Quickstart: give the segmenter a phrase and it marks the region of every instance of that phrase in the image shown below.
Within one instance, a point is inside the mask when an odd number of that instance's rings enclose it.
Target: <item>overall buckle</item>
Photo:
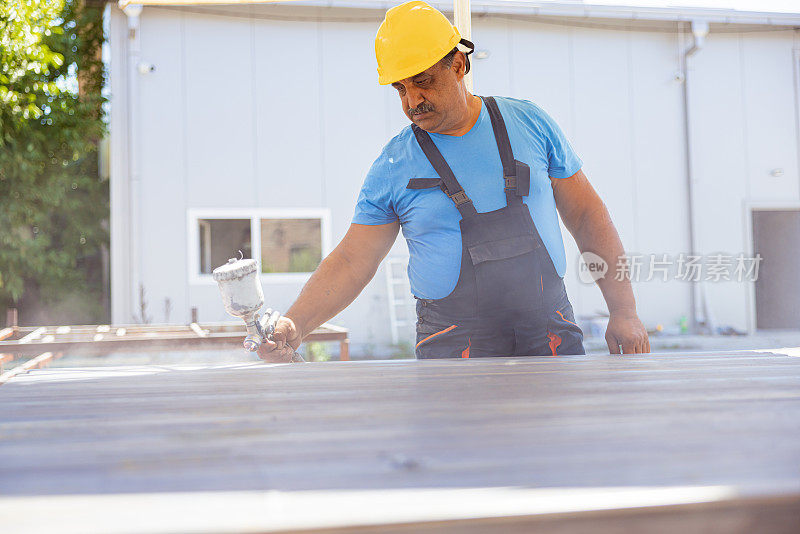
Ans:
[[[504,176],[505,185],[504,189],[507,190],[516,190],[517,185],[517,181],[516,176]]]
[[[454,202],[457,207],[461,205],[472,201],[469,198],[466,194],[462,189],[461,191],[455,193],[451,195],[448,195],[450,199]]]

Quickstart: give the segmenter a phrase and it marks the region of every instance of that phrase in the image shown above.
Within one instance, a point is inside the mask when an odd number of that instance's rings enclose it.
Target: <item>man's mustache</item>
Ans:
[[[414,108],[409,108],[408,111],[409,115],[416,115],[428,112],[434,111],[434,106],[424,100],[421,104]]]

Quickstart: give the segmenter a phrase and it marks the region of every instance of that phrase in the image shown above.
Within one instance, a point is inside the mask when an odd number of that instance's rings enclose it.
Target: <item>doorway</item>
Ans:
[[[762,258],[759,268],[758,277],[755,283],[756,329],[800,329],[800,210],[754,210],[752,214],[753,242],[753,252]]]

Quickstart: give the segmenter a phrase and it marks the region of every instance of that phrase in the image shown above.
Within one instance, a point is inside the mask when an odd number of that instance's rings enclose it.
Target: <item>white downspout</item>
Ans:
[[[683,106],[685,139],[688,217],[689,242],[690,248],[689,254],[693,256],[697,254],[698,247],[695,227],[696,215],[694,193],[694,186],[696,179],[693,174],[691,133],[690,126],[689,91],[688,58],[692,56],[702,48],[709,30],[708,22],[700,20],[692,20],[691,27],[693,38],[693,45],[681,55],[681,70],[683,77]],[[694,334],[698,333],[698,303],[702,307],[701,314],[707,327],[713,332],[709,314],[704,285],[702,281],[692,282],[690,296],[690,331]]]
[[[461,37],[468,40],[472,41],[471,32],[471,0],[454,0],[454,24],[458,29]],[[465,75],[465,82],[467,90],[472,94],[473,88],[473,82],[472,69]]]
[[[129,127],[128,138],[129,204],[130,219],[129,224],[130,263],[128,267],[130,275],[130,319],[136,319],[140,302],[139,290],[141,283],[141,277],[140,262],[141,258],[140,241],[140,198],[139,123],[139,66],[141,53],[140,38],[140,15],[142,11],[142,6],[138,4],[128,4],[123,9],[128,21],[128,75],[127,79],[128,101],[128,123]]]
[[[691,20],[691,28],[693,36],[693,44],[685,53],[685,58],[691,57],[693,55],[703,47],[705,43],[705,39],[709,32],[709,25],[707,21],[697,20]]]

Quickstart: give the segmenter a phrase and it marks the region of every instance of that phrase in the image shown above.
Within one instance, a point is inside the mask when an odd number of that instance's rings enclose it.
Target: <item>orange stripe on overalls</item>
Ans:
[[[556,310],[556,312],[561,318],[563,320],[566,322],[567,322],[576,326],[578,326],[577,324],[565,318],[562,313],[558,310]]]
[[[462,351],[461,356],[463,358],[469,358],[470,349],[471,343],[471,338],[472,337],[468,338],[468,346]]]
[[[556,350],[560,345],[562,341],[561,337],[549,331],[548,332],[549,346],[552,352],[552,356],[558,356]]]
[[[441,331],[440,331],[428,336],[416,344],[415,348],[417,348],[422,344],[431,339],[439,335],[443,334],[452,330],[458,326],[456,325],[451,325],[451,326]]]

